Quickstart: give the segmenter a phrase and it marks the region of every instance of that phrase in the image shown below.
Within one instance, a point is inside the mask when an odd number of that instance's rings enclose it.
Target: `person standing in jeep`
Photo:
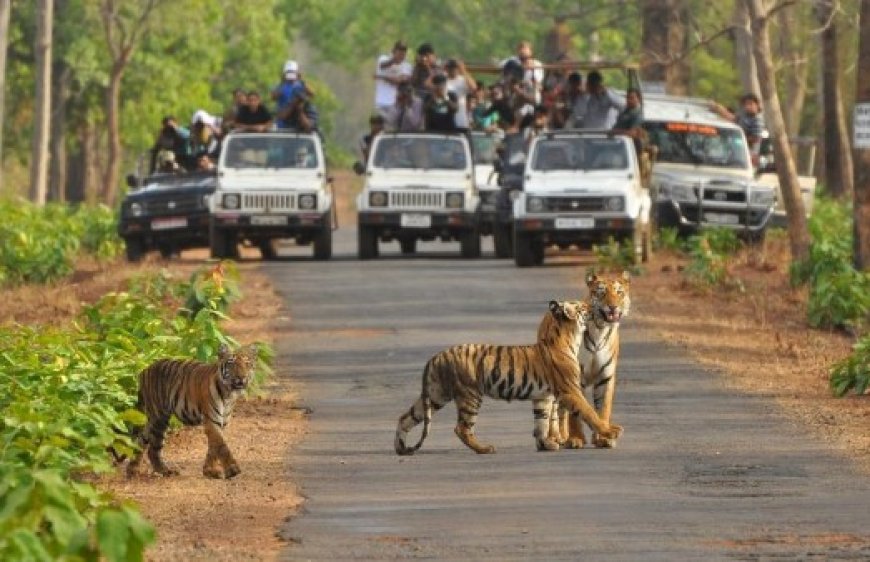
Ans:
[[[390,55],[381,55],[378,60],[375,76],[375,110],[384,117],[395,103],[399,86],[410,80],[413,69],[412,65],[406,60],[407,46],[403,41],[397,41],[394,45]]]
[[[753,161],[757,166],[761,143],[766,127],[761,110],[760,100],[754,93],[747,93],[740,97],[741,109],[735,113],[715,102],[710,103],[710,109],[723,118],[735,123],[744,131]]]
[[[442,73],[432,78],[433,92],[423,101],[426,131],[453,132],[457,131],[455,117],[459,107],[456,94],[447,91],[447,78]]]

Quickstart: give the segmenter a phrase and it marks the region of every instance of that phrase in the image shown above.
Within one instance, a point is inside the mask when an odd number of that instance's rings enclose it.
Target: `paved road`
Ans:
[[[459,342],[523,343],[531,341],[549,299],[577,296],[578,267],[547,267],[518,271],[509,260],[464,261],[439,251],[448,246],[424,246],[425,256],[409,259],[394,255],[372,263],[354,260],[354,232],[345,228],[337,234],[337,259],[324,264],[298,259],[264,266],[286,298],[293,322],[277,349],[312,412],[309,436],[290,454],[294,473],[307,500],[303,512],[281,531],[294,542],[284,553],[283,560],[416,559],[663,560],[870,559],[870,482],[820,442],[778,416],[769,402],[723,389],[712,375],[625,321],[615,419],[627,429],[617,449],[536,453],[534,449],[531,404],[485,401],[477,433],[498,447],[496,455],[476,456],[454,437],[455,409],[450,405],[434,417],[432,434],[418,455],[399,458],[392,449],[396,419],[419,394],[421,367],[434,351]]]

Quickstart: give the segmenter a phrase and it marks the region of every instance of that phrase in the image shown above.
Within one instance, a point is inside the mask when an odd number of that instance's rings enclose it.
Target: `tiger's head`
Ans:
[[[253,377],[257,365],[258,351],[255,344],[243,347],[233,352],[226,344],[221,344],[218,353],[218,363],[221,382],[228,390],[239,391],[245,389]]]
[[[612,324],[619,323],[623,316],[628,315],[630,307],[630,275],[628,271],[624,271],[621,275],[610,278],[600,277],[593,272],[587,273],[586,282],[589,292],[588,301],[590,305],[592,315],[595,320],[599,319]]]
[[[590,316],[590,312],[588,304],[582,301],[554,301],[549,302],[549,311],[543,318],[538,331],[538,342],[547,345],[568,345],[575,348],[585,331],[586,323]]]

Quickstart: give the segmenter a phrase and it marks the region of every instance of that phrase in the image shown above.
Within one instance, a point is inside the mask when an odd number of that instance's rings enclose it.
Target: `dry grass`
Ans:
[[[702,364],[727,374],[726,383],[736,389],[772,397],[787,415],[808,425],[817,439],[829,441],[859,462],[863,469],[870,471],[870,396],[834,398],[827,384],[831,364],[849,354],[853,340],[842,333],[813,330],[806,325],[806,289],[793,289],[788,282],[788,251],[785,239],[767,241],[760,249],[742,252],[730,265],[730,273],[743,282],[746,291],[726,290],[703,291],[688,285],[679,271],[683,264],[681,258],[664,252],[657,255],[649,265],[647,273],[631,283],[636,296],[636,318],[643,327],[660,335],[671,345],[685,349]]]

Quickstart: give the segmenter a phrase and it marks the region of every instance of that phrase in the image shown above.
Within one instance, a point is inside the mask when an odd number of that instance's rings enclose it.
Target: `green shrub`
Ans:
[[[830,384],[835,395],[842,396],[851,390],[860,395],[870,388],[870,335],[866,335],[857,342],[851,355],[834,365],[831,373]]]
[[[53,560],[66,557],[76,559],[141,560],[144,547],[153,540],[153,530],[131,507],[94,488],[81,477],[114,471],[107,449],[129,456],[135,450],[127,429],[145,422],[143,414],[135,409],[138,373],[153,361],[165,357],[185,357],[212,361],[221,342],[236,345],[219,327],[226,314],[217,308],[223,306],[228,266],[202,270],[188,282],[175,281],[167,274],[143,276],[131,283],[131,292],[110,293],[83,311],[81,317],[69,328],[34,329],[24,326],[0,327],[0,480],[0,558]],[[196,292],[203,306],[194,314],[179,314],[179,304]],[[272,353],[266,345],[260,360],[268,360]]]
[[[726,229],[706,229],[697,235],[690,237],[686,243],[686,251],[691,258],[684,272],[690,283],[699,288],[720,288],[744,290],[743,283],[738,279],[730,275],[728,268],[729,257],[742,247],[742,243],[733,231]]]
[[[634,249],[630,243],[623,243],[616,241],[611,235],[605,245],[592,245],[593,254],[596,256],[597,269],[604,271],[620,272],[626,270],[630,271],[633,275],[640,275],[641,269],[635,264],[634,255]]]
[[[679,252],[683,250],[685,245],[679,234],[679,229],[671,227],[664,227],[659,230],[655,239],[657,249],[667,250],[675,252]]]
[[[811,240],[809,259],[792,265],[791,278],[794,285],[809,283],[808,321],[811,326],[821,328],[840,327],[855,327],[865,323],[870,312],[870,275],[853,268],[852,241],[852,212],[849,204],[822,197],[817,198],[809,225]]]

